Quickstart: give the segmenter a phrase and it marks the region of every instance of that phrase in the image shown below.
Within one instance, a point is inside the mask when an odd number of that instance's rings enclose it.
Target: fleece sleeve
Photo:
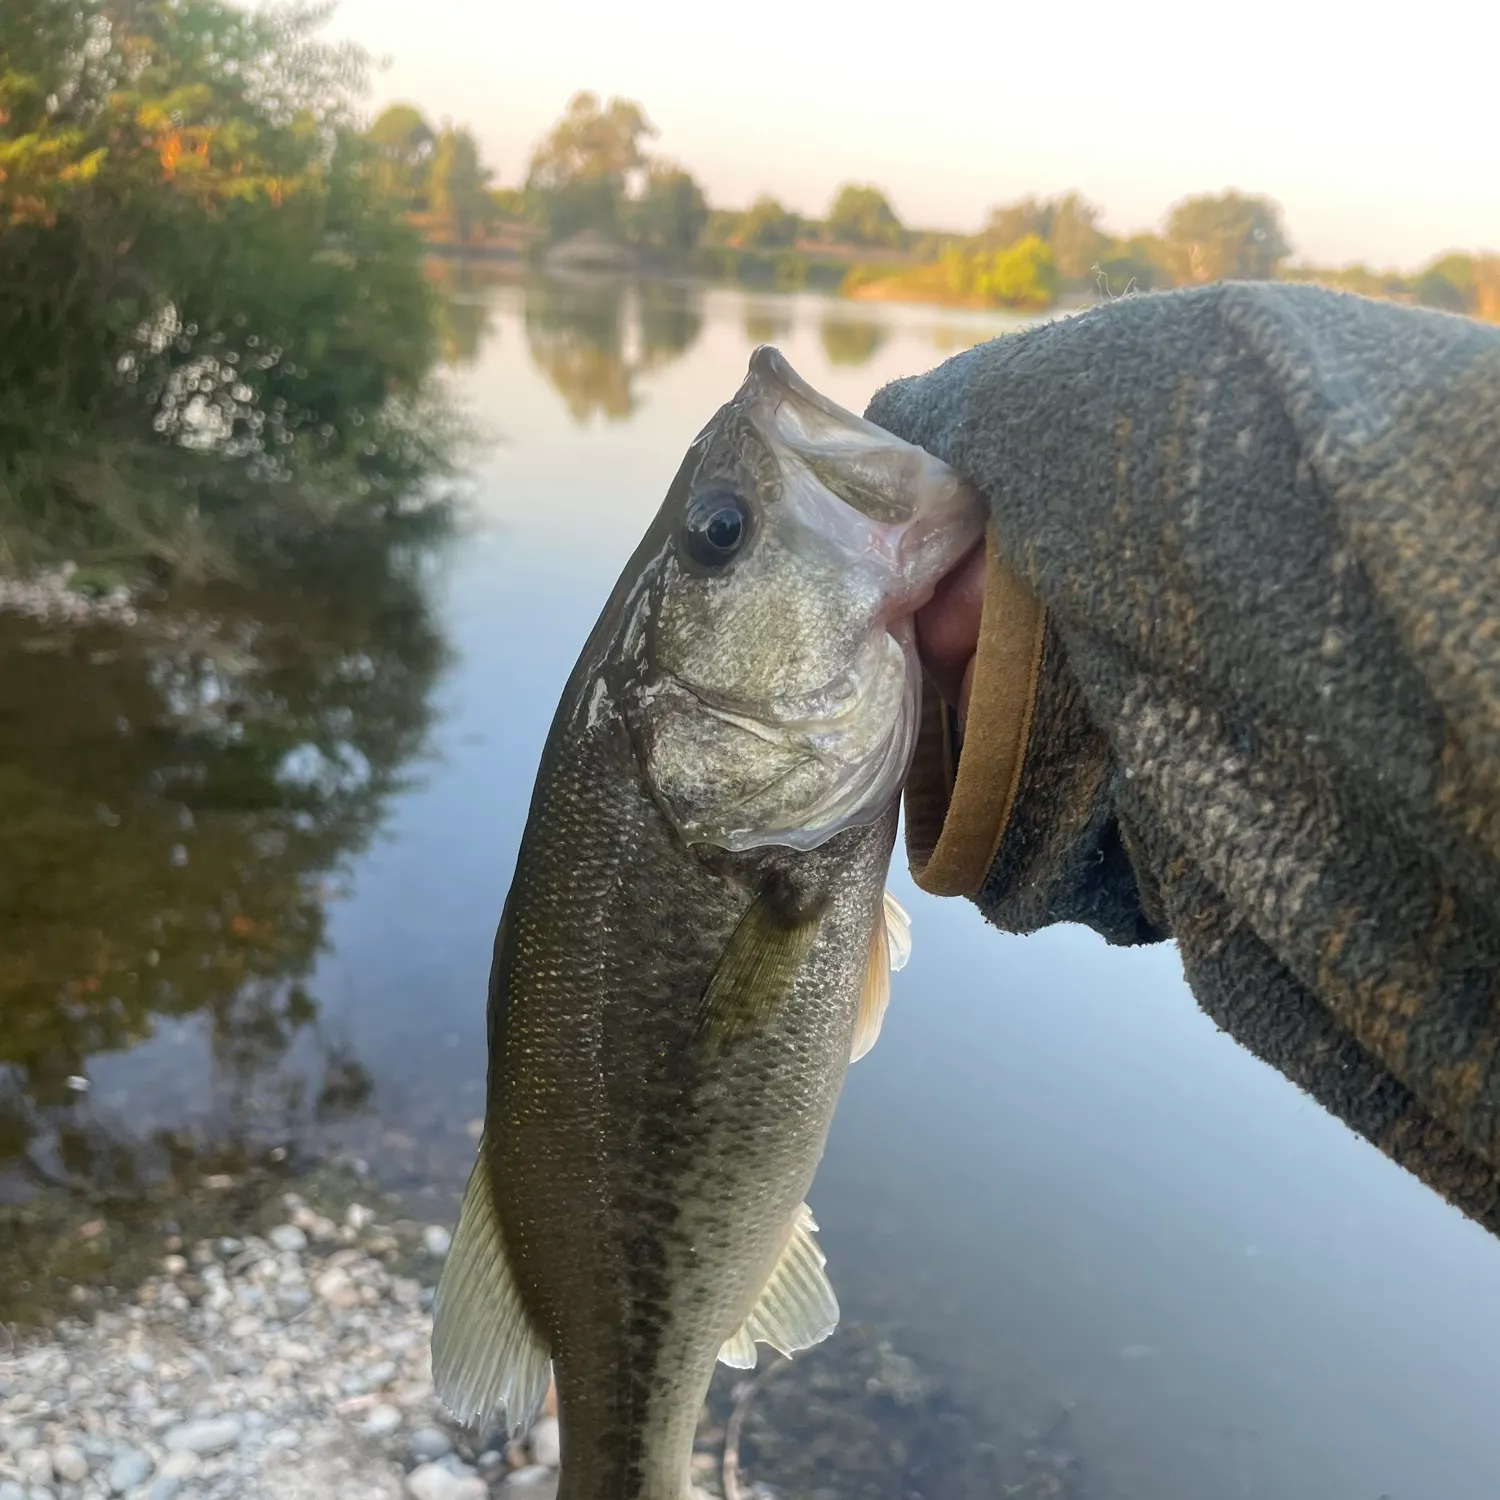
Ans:
[[[1217,1023],[1470,1215],[1500,1232],[1500,328],[1302,286],[1232,284],[1121,301],[977,348],[877,394],[868,417],[945,459],[980,487],[991,509],[989,576],[970,708],[962,744],[946,707],[930,700],[907,798],[908,851],[919,884],[972,898],[996,925],[1021,933],[1058,921],[1084,922],[1117,944],[1175,939],[1196,998]]]

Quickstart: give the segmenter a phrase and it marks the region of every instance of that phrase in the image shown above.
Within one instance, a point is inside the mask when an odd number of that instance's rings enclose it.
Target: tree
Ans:
[[[420,247],[394,202],[377,191],[378,150],[359,133],[354,104],[366,74],[363,53],[317,40],[323,13],[290,5],[243,10],[225,0],[35,0],[0,7],[0,320],[0,451],[12,460],[0,467],[0,553],[13,561],[29,520],[68,546],[114,546],[169,566],[172,525],[186,513],[224,533],[239,514],[238,539],[297,525],[298,502],[334,507],[335,487],[319,488],[335,459],[353,469],[336,486],[342,504],[375,512],[389,499],[387,459],[372,436],[398,400],[414,399],[434,354],[430,295],[421,276]]]
[[[1149,291],[1170,283],[1170,278],[1164,267],[1164,250],[1160,237],[1143,233],[1124,240],[1107,240],[1096,261],[1102,281],[1099,288],[1106,295],[1119,296],[1131,291]]]
[[[631,236],[637,243],[674,254],[684,254],[696,248],[708,221],[709,211],[702,188],[688,172],[670,163],[657,162],[648,170],[640,197],[632,202],[629,215]]]
[[[493,174],[482,165],[476,141],[468,129],[445,127],[435,142],[427,175],[427,199],[430,211],[443,222],[455,244],[461,247],[470,244],[475,228],[492,216],[494,205],[488,194],[488,184]]]
[[[424,116],[413,105],[397,103],[386,108],[371,125],[365,136],[379,151],[377,182],[383,192],[401,201],[409,208],[418,208],[424,205],[429,167],[437,138]]]
[[[1057,298],[1058,276],[1051,249],[1039,235],[1032,235],[996,253],[978,277],[978,292],[989,300],[1004,306],[1030,309],[1048,307]]]
[[[1059,275],[1066,282],[1086,281],[1107,246],[1107,237],[1099,230],[1100,211],[1077,192],[1069,192],[1060,198],[1041,201],[1033,196],[992,210],[979,238],[981,248],[1003,250],[1033,236],[1049,245]]]
[[[744,214],[734,242],[741,247],[765,249],[788,248],[795,244],[802,225],[798,215],[788,210],[776,199],[768,195],[761,195]]]
[[[836,195],[828,217],[828,227],[835,239],[853,244],[897,248],[905,240],[905,229],[884,195],[877,187],[846,184]]]
[[[1107,245],[1107,238],[1099,229],[1100,211],[1078,193],[1071,192],[1049,205],[1050,224],[1045,237],[1053,253],[1058,274],[1064,282],[1080,282],[1090,277]]]
[[[1051,228],[1051,212],[1049,206],[1040,202],[1034,197],[1028,197],[1010,205],[993,208],[978,238],[981,249],[1004,249],[1030,236],[1036,236],[1046,241]]]
[[[630,179],[648,165],[642,142],[658,134],[636,102],[613,97],[605,106],[593,92],[583,91],[571,98],[563,117],[537,147],[531,160],[526,187],[555,238],[562,238],[589,227],[615,237],[621,232],[622,211]]]
[[[1271,199],[1229,191],[1223,194],[1188,197],[1171,208],[1163,241],[1167,264],[1178,286],[1225,280],[1265,280],[1273,277],[1280,262],[1290,254],[1279,207]]]

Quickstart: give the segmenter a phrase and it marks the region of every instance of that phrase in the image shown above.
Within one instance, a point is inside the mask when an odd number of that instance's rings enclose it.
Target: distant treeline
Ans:
[[[844,184],[821,219],[802,216],[766,195],[742,211],[711,207],[691,172],[647,149],[656,132],[640,104],[581,91],[535,150],[524,182],[513,188],[497,187],[470,132],[447,125],[435,130],[412,105],[392,105],[367,133],[385,155],[387,180],[431,243],[478,253],[489,247],[541,256],[583,235],[594,247],[617,246],[643,264],[690,269],[706,275],[785,287],[816,286],[866,298],[910,298],[968,305],[1044,309],[1062,298],[1184,286],[1226,279],[1299,279],[1500,321],[1500,255],[1448,252],[1414,274],[1296,265],[1279,206],[1266,197],[1234,191],[1186,197],[1169,209],[1160,231],[1118,236],[1104,228],[1100,209],[1076,192],[1045,201],[1033,197],[992,209],[980,233],[969,235],[907,226],[878,186]]]

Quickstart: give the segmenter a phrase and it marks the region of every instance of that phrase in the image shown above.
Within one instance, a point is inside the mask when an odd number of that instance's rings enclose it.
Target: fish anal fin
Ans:
[[[483,1141],[463,1199],[458,1225],[436,1294],[431,1362],[437,1394],[455,1419],[466,1425],[484,1424],[504,1410],[507,1427],[513,1436],[528,1429],[543,1404],[551,1379],[550,1352],[528,1317],[505,1249],[491,1183],[487,1143]]]
[[[761,895],[750,905],[731,936],[704,993],[699,1012],[699,1034],[709,1047],[719,1050],[763,1029],[790,987],[818,932],[820,915],[788,918],[767,895]]]
[[[752,1352],[755,1341],[767,1343],[788,1357],[825,1339],[837,1325],[839,1314],[838,1304],[824,1270],[825,1259],[814,1237],[816,1225],[805,1203],[799,1209],[785,1247],[747,1320],[721,1348],[720,1361],[739,1367],[748,1345]]]
[[[718,1361],[730,1367],[741,1369],[750,1369],[755,1367],[758,1357],[755,1343],[747,1331],[744,1324],[724,1343],[719,1352]]]

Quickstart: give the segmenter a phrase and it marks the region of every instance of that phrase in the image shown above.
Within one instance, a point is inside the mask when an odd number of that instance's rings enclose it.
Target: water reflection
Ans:
[[[408,560],[369,553],[282,575],[273,589],[200,591],[126,633],[98,628],[70,634],[0,617],[0,927],[7,957],[0,978],[0,1185],[61,1180],[121,1185],[151,1170],[158,1152],[134,1139],[151,1101],[134,1101],[124,1119],[95,1097],[89,1076],[101,1055],[130,1049],[192,1016],[206,1035],[217,1124],[231,1138],[263,1123],[332,1118],[365,1105],[371,1080],[342,1037],[324,1026],[305,981],[325,943],[325,903],[347,861],[365,846],[429,728],[429,693],[445,656]]]
[[[859,366],[868,362],[887,341],[890,331],[888,326],[869,320],[840,316],[824,318],[821,325],[820,335],[823,348],[828,360],[835,365]]]
[[[759,308],[754,308],[746,312],[744,319],[745,340],[751,345],[778,344],[785,340],[792,331],[792,319],[779,309],[771,310]]]
[[[532,361],[564,399],[576,423],[587,424],[597,415],[608,421],[622,421],[634,414],[638,405],[637,378],[673,362],[693,346],[702,331],[703,315],[695,289],[666,281],[631,286],[615,281],[580,278],[528,288],[523,322]]]

